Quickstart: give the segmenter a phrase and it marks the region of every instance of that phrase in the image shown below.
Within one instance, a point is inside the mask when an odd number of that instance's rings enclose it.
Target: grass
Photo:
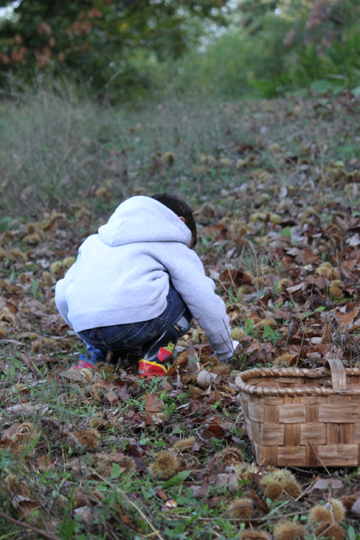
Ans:
[[[171,189],[197,204],[209,198],[220,205],[225,196],[220,193],[221,188],[231,190],[246,182],[249,169],[235,169],[226,165],[199,167],[199,158],[203,154],[235,160],[255,153],[254,168],[264,168],[276,175],[276,182],[296,187],[301,179],[288,175],[286,168],[269,149],[275,140],[283,152],[290,157],[302,158],[302,148],[307,148],[305,158],[312,164],[324,165],[331,159],[349,161],[357,156],[356,143],[358,130],[356,120],[359,110],[356,102],[352,106],[352,116],[348,116],[348,100],[325,99],[314,101],[296,99],[271,101],[261,100],[234,102],[222,102],[205,95],[181,97],[171,94],[160,102],[145,102],[113,108],[83,98],[72,88],[64,89],[43,87],[23,94],[3,103],[0,108],[0,159],[2,174],[0,207],[4,218],[22,215],[41,217],[44,211],[54,208],[67,209],[74,201],[85,200],[91,203],[97,215],[104,215],[117,205],[119,201],[135,192],[148,192]],[[174,155],[173,165],[163,163],[162,156],[169,152]],[[348,144],[351,134],[354,144]]]
[[[304,336],[297,343],[308,343],[304,328],[317,328],[321,336],[323,315],[335,313],[337,306],[355,310],[359,285],[351,280],[346,297],[332,300],[328,291],[309,290],[301,296],[289,297],[280,282],[286,277],[294,286],[302,277],[306,261],[290,259],[272,241],[297,246],[299,230],[308,234],[319,261],[342,262],[348,233],[337,232],[338,244],[330,244],[335,225],[358,217],[358,182],[355,178],[360,104],[346,95],[333,99],[220,102],[210,97],[169,95],[162,103],[149,102],[113,108],[81,99],[76,92],[43,88],[2,103],[0,116],[1,210],[0,330],[6,333],[0,343],[0,516],[0,539],[36,540],[40,537],[81,540],[110,539],[240,539],[246,521],[233,519],[227,510],[232,501],[256,486],[240,479],[232,487],[213,474],[212,459],[229,444],[240,448],[248,462],[254,460],[233,386],[235,371],[269,364],[287,348],[286,333],[291,317],[299,315]],[[169,189],[192,203],[199,226],[199,253],[207,269],[224,276],[216,283],[232,317],[232,327],[244,330],[244,348],[218,386],[208,394],[197,387],[195,378],[184,371],[180,386],[171,378],[172,389],[158,381],[140,382],[133,368],[102,369],[92,381],[70,379],[59,374],[75,363],[83,347],[77,337],[66,331],[53,303],[54,282],[66,272],[62,261],[77,252],[80,242],[104,220],[122,199],[135,193],[149,194]],[[306,525],[308,511],[315,502],[327,500],[325,492],[301,498],[300,503],[286,497],[274,501],[266,499],[270,514],[255,517],[253,528],[272,532],[276,522],[285,515]],[[182,470],[172,480],[159,480],[148,472],[155,453],[189,436],[195,436],[198,446],[192,454],[185,454]],[[334,472],[349,492],[358,485],[357,470],[343,468]],[[163,407],[160,417],[146,412],[147,391],[162,401]],[[135,459],[136,474],[108,459],[110,454]],[[360,540],[357,520],[347,520],[345,527],[349,539]],[[315,471],[298,472],[298,479],[304,489],[313,483]],[[247,353],[246,346],[252,343],[264,345],[265,354]],[[231,273],[231,279],[222,274],[238,270],[250,274],[250,281]],[[267,311],[281,310],[276,326]],[[210,358],[200,350],[200,361],[209,369]],[[194,492],[204,485],[209,490],[203,498]],[[16,441],[4,433],[20,428]],[[108,393],[118,392],[118,400],[111,404]],[[99,432],[91,437],[94,422],[100,422]],[[190,332],[187,341],[202,342]],[[246,166],[239,166],[239,162],[255,156]],[[330,160],[345,162],[336,168]],[[345,362],[356,362],[349,354]]]

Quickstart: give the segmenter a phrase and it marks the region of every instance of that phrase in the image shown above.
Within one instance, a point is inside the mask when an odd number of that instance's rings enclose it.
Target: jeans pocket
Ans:
[[[125,343],[124,338],[130,334],[130,336],[134,326],[136,326],[136,323],[128,323],[130,324],[118,325],[110,326],[101,328],[100,333],[104,344],[112,351],[116,351],[122,348],[124,343]]]
[[[94,328],[96,329],[91,329],[88,334],[89,339],[97,341],[99,341],[102,339],[98,328]]]
[[[126,348],[130,348],[142,345],[152,339],[154,332],[158,326],[159,320],[158,318],[142,323],[138,323],[134,324],[133,333],[127,336],[123,343]]]

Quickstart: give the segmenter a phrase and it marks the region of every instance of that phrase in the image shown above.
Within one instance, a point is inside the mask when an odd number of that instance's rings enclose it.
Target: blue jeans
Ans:
[[[87,354],[79,357],[87,362],[95,364],[96,362],[105,361],[107,351],[116,352],[125,352],[133,348],[142,346],[156,339],[164,332],[178,321],[183,315],[189,322],[189,328],[192,317],[191,313],[180,295],[170,282],[169,292],[167,298],[167,305],[163,313],[157,317],[148,321],[139,322],[117,325],[85,330],[78,333],[87,346]]]

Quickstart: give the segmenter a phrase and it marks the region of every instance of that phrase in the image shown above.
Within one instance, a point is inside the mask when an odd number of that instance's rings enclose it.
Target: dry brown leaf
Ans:
[[[147,391],[146,392],[146,398],[145,411],[148,413],[157,413],[161,412],[164,408],[164,404],[163,404],[162,400],[160,400],[154,395]]]
[[[326,322],[324,326],[324,328],[321,339],[321,342],[325,344],[331,343],[331,324],[330,322]]]

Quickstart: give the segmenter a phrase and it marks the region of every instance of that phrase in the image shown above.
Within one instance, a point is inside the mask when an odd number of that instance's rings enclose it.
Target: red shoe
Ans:
[[[149,361],[150,360],[140,359],[138,367],[138,373],[140,378],[144,378],[149,379],[155,377],[160,377],[158,378],[165,377],[171,366],[171,364],[164,362],[161,363]]]
[[[78,364],[76,366],[72,366],[71,369],[84,369],[84,368],[92,370],[94,369],[94,365],[83,360],[79,360]]]

